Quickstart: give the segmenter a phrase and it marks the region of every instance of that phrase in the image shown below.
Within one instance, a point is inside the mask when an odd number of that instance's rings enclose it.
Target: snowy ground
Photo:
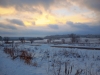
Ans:
[[[31,61],[31,64],[26,64],[25,61],[22,60],[18,57],[15,59],[13,61],[10,55],[5,53],[4,51],[4,47],[0,47],[0,75],[100,75],[100,51],[98,50],[88,50],[84,49],[84,50],[79,49],[67,48],[57,48],[51,47],[49,47],[54,45],[52,44],[32,44],[29,43],[25,44],[20,44],[16,45],[15,50],[19,50],[19,52],[23,50],[25,50],[32,54],[33,58],[34,57]],[[69,45],[67,44],[62,44],[63,46],[65,45]],[[98,47],[100,47],[100,45],[95,46]],[[12,46],[8,45],[9,48]],[[40,46],[35,46],[35,45],[39,45]],[[94,46],[90,46],[88,47],[92,47]]]

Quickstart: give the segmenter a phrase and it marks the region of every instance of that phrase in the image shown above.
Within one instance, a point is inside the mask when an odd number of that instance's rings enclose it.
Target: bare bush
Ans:
[[[65,57],[70,57],[77,58],[81,58],[83,56],[81,55],[77,52],[70,50],[72,51],[62,50],[64,51],[60,51],[59,50],[58,55],[62,56],[63,55]]]
[[[14,48],[4,48],[4,51],[5,53],[10,55],[10,56],[13,60],[18,57],[18,50],[14,50]]]
[[[36,61],[35,63],[34,61],[33,66],[38,67],[38,63]]]
[[[32,57],[32,53],[27,52],[29,51],[21,50],[23,51],[16,50],[13,48],[4,48],[4,51],[5,53],[10,55],[10,56],[13,60],[18,57],[20,57],[21,60],[24,60],[25,63],[31,65],[29,64],[33,64],[31,62],[35,54],[34,53]]]
[[[33,58],[31,53],[27,53],[29,52],[23,50],[22,52],[21,50],[20,59],[21,59],[25,61],[25,63],[30,64],[31,64],[31,61]]]
[[[82,69],[78,69],[75,74],[76,75],[81,75],[81,74],[83,70]]]
[[[37,50],[39,49],[35,46],[34,49]]]
[[[74,67],[70,65],[70,61],[66,61],[68,62],[65,62],[65,72],[64,70],[65,74],[66,75],[70,75],[72,71],[72,67]]]
[[[10,48],[4,48],[4,52],[8,54],[12,57],[14,56],[14,51]]]

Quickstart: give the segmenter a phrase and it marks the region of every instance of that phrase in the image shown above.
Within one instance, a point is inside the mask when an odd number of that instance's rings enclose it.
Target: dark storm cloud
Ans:
[[[37,8],[33,8],[32,6],[36,7],[40,7],[43,6],[47,11],[51,5],[52,6],[53,6],[57,8],[62,7],[66,7],[66,8],[72,5],[71,4],[69,1],[65,0],[0,0],[0,6],[3,7],[14,7],[18,10],[19,10],[23,11],[21,10],[29,11],[36,11],[40,13],[42,12]]]
[[[53,4],[54,0],[0,0],[0,6],[6,7],[11,6],[19,7],[23,7],[24,5],[29,6],[33,6],[42,5],[47,8],[48,7],[52,4]]]
[[[19,9],[19,8],[26,8],[26,10],[28,6],[38,6],[41,5],[45,7],[46,8],[47,8],[52,5],[55,4],[56,5],[63,6],[61,5],[66,5],[70,6],[72,3],[71,2],[77,3],[78,5],[83,6],[80,8],[86,7],[95,11],[100,11],[100,0],[0,0],[0,6],[6,7],[10,6],[14,6]],[[26,7],[24,7],[24,6],[25,6]],[[31,7],[31,8],[32,8],[33,7]]]
[[[59,27],[60,26],[51,24],[47,26],[51,28],[54,29],[59,29]]]
[[[2,30],[0,31],[0,35],[6,36],[15,35],[15,32],[10,31],[6,31]]]
[[[91,34],[100,34],[100,24],[98,23],[99,24],[95,23],[79,23],[67,22],[67,25],[71,26],[73,28],[77,28],[78,30],[76,32],[78,31],[78,33]]]
[[[70,29],[70,31],[67,30],[67,29],[63,31],[64,30],[53,31],[49,31],[45,30],[45,27],[44,30],[40,30],[30,29],[25,30],[27,29],[21,30],[22,29],[14,30],[13,29],[9,31],[10,30],[6,31],[8,30],[0,30],[0,35],[5,36],[18,36],[16,37],[22,36],[20,37],[31,36],[36,37],[40,36],[53,35],[57,35],[68,34],[72,33],[79,34],[100,34],[100,25],[99,24],[95,26],[96,25],[92,26],[88,26],[91,24],[89,23],[85,24],[87,23],[79,23],[67,22],[66,26],[67,25],[68,25],[72,27],[72,28],[76,28],[78,29],[74,31]],[[0,29],[2,27],[0,24]],[[65,26],[64,26],[65,28],[67,27]],[[4,26],[3,28],[5,28]]]
[[[19,25],[24,26],[24,25],[23,21],[17,19],[13,19],[11,20],[7,19],[7,21],[9,21],[11,23]]]
[[[70,26],[75,28],[82,29],[90,28],[89,25],[89,23],[74,23],[70,21],[66,23],[68,24],[66,25],[70,25]]]
[[[0,28],[6,29],[10,29],[14,30],[17,29],[15,26],[7,24],[0,23]]]
[[[20,37],[18,36],[25,37],[23,36],[29,37],[27,36],[33,37],[31,36],[35,37],[42,36],[50,35],[57,34],[57,32],[50,31],[40,30],[35,30],[29,29],[31,30],[23,30],[23,33],[21,30],[15,31],[8,31],[2,30],[0,31],[0,35],[5,36],[13,36]]]
[[[85,7],[91,9],[95,11],[99,11],[100,13],[100,0],[70,0],[76,3],[81,6],[83,6],[81,8]]]

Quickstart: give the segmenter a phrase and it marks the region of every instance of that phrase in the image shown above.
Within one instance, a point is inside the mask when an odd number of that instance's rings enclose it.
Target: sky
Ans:
[[[33,36],[37,37],[49,35],[58,35],[74,33],[77,34],[100,34],[100,0],[0,0],[0,36],[9,36],[14,37],[23,36],[28,37]]]

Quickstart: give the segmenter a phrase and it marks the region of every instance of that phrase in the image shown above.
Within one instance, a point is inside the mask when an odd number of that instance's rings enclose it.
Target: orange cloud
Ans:
[[[64,8],[66,7],[63,8],[65,9],[63,10],[59,13],[61,13],[60,17],[59,14],[55,13],[57,14],[55,15],[51,13],[50,12],[50,11],[54,11],[56,9],[53,9],[53,7],[49,9],[48,8],[48,12],[42,5],[40,8],[33,6],[34,9],[36,9],[38,10],[30,11],[25,10],[27,11],[19,11],[17,10],[13,7],[5,8],[1,8],[0,6],[0,12],[1,10],[0,15],[5,15],[6,17],[5,18],[5,19],[8,18],[14,19],[18,19],[22,20],[25,25],[26,26],[30,26],[34,25],[39,26],[45,26],[49,24],[54,24],[61,25],[66,24],[67,21],[78,22],[83,22],[81,23],[87,22],[91,22],[93,18],[94,17],[90,18],[85,17],[89,15],[90,14],[87,14],[83,13],[85,12],[78,14],[80,13],[77,14],[69,10],[65,15],[62,15],[63,12],[65,12],[65,10],[68,10]],[[85,14],[85,16],[80,15],[82,14]],[[7,15],[11,15],[10,16],[6,16]],[[39,13],[40,11],[41,13],[42,14]],[[3,18],[4,18],[4,16],[2,16]],[[60,11],[60,8],[59,9]],[[73,14],[70,14],[71,13]]]
[[[7,8],[0,7],[0,15],[10,15],[16,13],[16,12],[15,8],[11,7]]]

